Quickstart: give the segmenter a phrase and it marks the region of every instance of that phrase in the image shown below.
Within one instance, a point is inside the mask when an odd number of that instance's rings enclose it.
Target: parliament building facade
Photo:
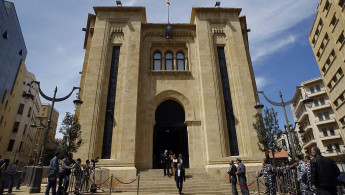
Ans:
[[[165,149],[184,154],[186,168],[203,168],[211,175],[224,174],[229,160],[239,157],[246,163],[248,169],[260,167],[261,159],[265,156],[258,150],[256,133],[253,127],[254,117],[257,111],[253,108],[257,100],[255,79],[249,51],[246,17],[240,17],[241,8],[192,8],[190,23],[179,24],[147,23],[145,7],[94,7],[95,14],[88,15],[84,47],[86,51],[82,72],[80,97],[85,102],[75,111],[81,124],[83,144],[75,155],[76,158],[89,159],[100,158],[99,167],[105,167],[116,173],[119,178],[125,179],[134,178],[138,169],[151,169],[160,168],[160,155]]]

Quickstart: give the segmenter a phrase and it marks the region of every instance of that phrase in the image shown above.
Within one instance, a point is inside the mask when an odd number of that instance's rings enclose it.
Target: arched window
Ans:
[[[166,70],[173,70],[173,54],[170,52],[169,52],[165,54],[165,66]]]
[[[162,70],[162,56],[160,52],[155,52],[153,57],[154,65],[154,70]]]
[[[185,61],[184,54],[182,52],[178,52],[180,53],[177,53],[177,69],[180,70],[185,70]]]

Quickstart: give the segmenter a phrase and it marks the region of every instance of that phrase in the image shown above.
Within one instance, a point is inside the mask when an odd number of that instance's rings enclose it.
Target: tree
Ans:
[[[63,120],[62,125],[59,130],[59,132],[63,134],[63,138],[60,147],[61,152],[62,156],[66,156],[68,153],[72,152],[76,152],[81,145],[82,145],[81,132],[81,127],[76,116],[68,112],[67,112]]]
[[[267,107],[264,111],[264,117],[259,113],[257,113],[254,117],[256,120],[254,124],[253,122],[253,126],[256,131],[258,139],[258,146],[260,151],[265,152],[266,159],[269,159],[269,152],[272,152],[273,158],[275,161],[275,152],[280,151],[282,149],[278,141],[281,136],[281,131],[279,127],[277,116],[277,112],[275,112],[273,108],[269,109]]]

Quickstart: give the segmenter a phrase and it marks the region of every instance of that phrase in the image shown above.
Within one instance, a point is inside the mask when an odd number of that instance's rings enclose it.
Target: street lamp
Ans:
[[[41,181],[42,181],[43,165],[43,161],[44,155],[46,148],[46,144],[50,126],[51,126],[51,120],[55,102],[61,102],[67,99],[72,95],[73,91],[77,89],[80,91],[80,87],[73,87],[72,91],[67,95],[64,97],[60,98],[56,98],[57,88],[58,87],[55,88],[53,97],[50,97],[43,93],[40,86],[40,82],[36,81],[31,81],[29,90],[27,92],[23,92],[22,97],[26,99],[32,99],[35,97],[34,96],[31,92],[31,88],[33,84],[36,84],[38,87],[40,95],[45,99],[51,102],[52,103],[52,107],[49,115],[48,122],[46,126],[46,130],[44,136],[41,152],[39,160],[38,166],[35,167],[34,172],[33,181],[32,185],[30,189],[30,193],[40,193]],[[74,99],[74,103],[79,105],[83,103],[79,98],[79,95],[75,101]],[[38,125],[34,124],[30,127],[38,127],[36,126]]]
[[[298,97],[296,92],[294,96],[290,101],[284,102],[281,91],[279,91],[279,95],[281,100],[280,104],[279,102],[275,102],[271,100],[265,95],[263,91],[258,91],[257,94],[261,93],[267,101],[269,103],[272,105],[277,106],[281,106],[283,110],[286,123],[285,125],[289,142],[292,143],[291,146],[292,159],[295,159],[296,155],[296,152],[295,147],[293,143],[294,143],[292,139],[291,128],[292,126],[289,121],[287,115],[285,107],[286,106],[292,104]],[[311,99],[306,95],[306,98],[303,100],[302,101],[309,109],[312,105],[313,100]],[[261,101],[257,101],[256,105],[253,107],[256,109],[260,112],[264,106],[259,102]],[[298,88],[304,88],[304,86],[296,86],[296,91],[300,89]]]

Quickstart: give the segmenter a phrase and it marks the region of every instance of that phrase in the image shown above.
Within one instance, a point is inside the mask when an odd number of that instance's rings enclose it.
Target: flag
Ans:
[[[169,0],[166,0],[167,5],[171,5],[170,4]]]

